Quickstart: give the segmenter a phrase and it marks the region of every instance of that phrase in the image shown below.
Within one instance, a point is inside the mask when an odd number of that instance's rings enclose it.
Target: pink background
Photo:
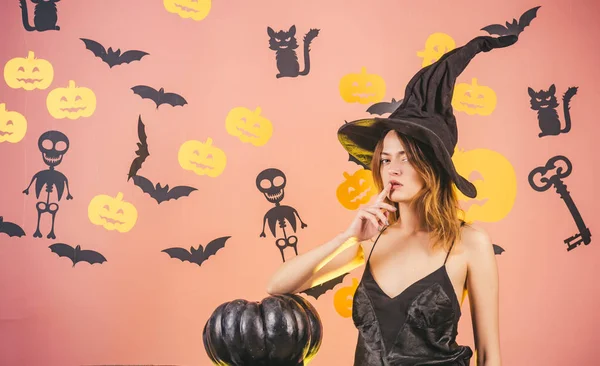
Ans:
[[[497,257],[500,273],[500,336],[503,365],[593,365],[600,359],[598,246],[593,242],[568,252],[562,240],[578,232],[573,219],[554,189],[539,193],[528,187],[527,174],[556,154],[566,155],[573,164],[573,173],[563,180],[593,236],[598,228],[596,183],[598,127],[598,20],[600,5],[593,1],[498,2],[460,1],[318,1],[284,2],[214,1],[208,17],[198,22],[166,12],[161,1],[63,1],[58,4],[60,31],[25,32],[17,0],[0,2],[1,64],[34,50],[36,57],[51,61],[55,79],[47,90],[12,89],[0,82],[0,102],[25,116],[29,125],[24,139],[17,143],[0,142],[0,215],[24,228],[26,237],[0,237],[0,365],[156,364],[210,365],[202,343],[202,327],[218,304],[238,298],[258,301],[265,297],[267,281],[282,261],[272,236],[260,238],[263,216],[272,206],[255,187],[256,174],[269,167],[280,168],[288,177],[284,203],[294,207],[309,227],[297,230],[300,254],[321,244],[346,228],[355,213],[339,204],[335,192],[345,172],[357,170],[337,141],[336,132],[341,123],[366,116],[367,105],[345,103],[337,89],[341,77],[364,68],[383,77],[387,85],[386,100],[402,98],[407,81],[422,65],[417,54],[430,34],[441,31],[453,37],[458,47],[479,34],[483,26],[517,18],[526,10],[541,4],[537,17],[511,48],[478,55],[458,79],[467,83],[474,77],[495,90],[499,103],[490,117],[456,112],[459,125],[459,147],[466,149],[487,148],[501,153],[513,165],[517,179],[517,196],[511,211],[498,222],[479,222],[506,251]],[[57,169],[68,177],[73,200],[61,199],[56,221],[56,240],[46,239],[50,220],[42,221],[43,239],[32,238],[36,225],[35,194],[21,194],[35,173],[45,168],[36,144],[41,132],[57,129],[68,135],[72,146]],[[318,310],[324,325],[323,345],[311,365],[351,365],[357,333],[351,319],[340,316],[333,307],[333,295],[339,287],[317,298],[306,297]],[[322,30],[311,46],[310,75],[276,80],[275,52],[268,48],[267,27],[286,29],[296,24],[301,67],[303,63],[302,38],[311,27]],[[530,109],[527,88],[546,89],[554,82],[563,124],[562,95],[571,85],[579,88],[571,103],[572,130],[567,134],[540,138],[536,112]],[[139,172],[156,182],[197,187],[191,196],[158,204],[126,178],[137,143],[137,117],[142,114],[151,154]],[[70,79],[95,91],[98,106],[93,116],[76,120],[54,119],[45,107],[46,96],[53,88],[66,86]],[[135,227],[127,233],[106,230],[89,222],[87,205],[96,194],[116,195],[119,191],[140,213]],[[227,167],[219,177],[199,176],[178,166],[178,146],[191,139],[204,141],[208,136],[227,153]],[[261,108],[274,127],[273,137],[261,148],[245,144],[225,131],[225,118],[231,107]],[[227,235],[232,235],[225,247],[201,266],[170,258],[160,250],[175,246],[187,248]],[[145,50],[151,54],[140,61],[109,68],[77,38],[90,38],[113,48]],[[73,264],[47,249],[55,241],[101,252],[109,260],[101,265]],[[182,94],[190,104],[183,107],[160,106],[133,94],[131,86],[145,84]],[[474,347],[469,305],[465,299],[457,342]],[[345,278],[343,287],[362,274],[362,267]],[[30,24],[34,7],[29,3]]]

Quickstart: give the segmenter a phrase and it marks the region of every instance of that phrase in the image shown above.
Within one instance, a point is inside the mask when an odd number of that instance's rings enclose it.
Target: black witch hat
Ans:
[[[480,52],[487,52],[495,48],[501,48],[514,44],[519,37],[512,35],[495,38],[484,36],[476,37],[463,46],[447,52],[436,62],[419,70],[406,86],[404,98],[400,106],[387,118],[378,117],[361,119],[346,123],[340,127],[337,134],[340,142],[347,152],[363,164],[369,167],[376,143],[392,129],[416,139],[431,146],[437,158],[459,190],[468,197],[473,198],[477,195],[475,186],[457,172],[451,159],[458,139],[457,125],[451,104],[456,78],[466,67],[474,56]]]

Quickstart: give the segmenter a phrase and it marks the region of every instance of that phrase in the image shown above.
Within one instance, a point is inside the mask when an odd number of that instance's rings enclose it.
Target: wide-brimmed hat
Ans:
[[[447,172],[459,190],[468,197],[475,198],[477,194],[475,186],[456,171],[452,158],[458,138],[457,124],[451,104],[456,78],[466,67],[474,56],[480,52],[487,52],[495,48],[501,48],[514,44],[518,38],[515,34],[496,38],[485,36],[476,37],[463,46],[454,49],[444,54],[438,61],[419,70],[408,83],[402,103],[389,117],[375,117],[361,119],[345,123],[337,131],[339,141],[349,154],[366,166],[370,165],[376,144],[388,131],[393,130],[412,137],[432,147],[436,158]]]

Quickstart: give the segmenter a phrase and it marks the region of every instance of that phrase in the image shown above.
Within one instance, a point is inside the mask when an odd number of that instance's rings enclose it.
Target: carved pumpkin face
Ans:
[[[134,205],[123,200],[123,195],[120,191],[115,197],[103,194],[95,196],[90,202],[88,206],[88,218],[93,224],[101,226],[110,231],[115,230],[122,233],[130,231],[134,226],[138,217],[138,212]]]
[[[217,177],[224,171],[227,161],[224,151],[212,144],[213,140],[209,137],[204,143],[196,140],[190,140],[183,143],[180,148],[178,154],[178,160],[181,167],[186,170],[190,170],[199,175],[205,175],[211,177]]]
[[[6,82],[9,87],[15,89],[22,88],[28,91],[39,89],[43,90],[48,88],[53,81],[54,73],[53,67],[51,63],[44,59],[35,59],[33,51],[29,51],[27,58],[19,57],[13,58],[6,63],[4,69],[4,77]]]
[[[53,89],[48,95],[46,99],[47,108],[52,117],[59,119],[67,118],[73,120],[83,117],[88,117],[92,115],[96,108],[96,97],[93,91],[86,87],[80,87],[76,86],[74,81],[70,80],[67,88],[60,87]]]
[[[336,191],[336,195],[339,202],[346,208],[350,210],[355,210],[359,208],[361,204],[368,203],[371,197],[376,194],[376,190],[371,171],[360,167],[354,174],[350,175],[346,172],[342,173],[345,179],[338,187]]]
[[[233,365],[232,360],[244,360],[235,364],[243,365],[273,365],[288,366],[309,365],[321,347],[323,331],[321,321],[316,309],[304,298],[295,294],[272,295],[258,302],[236,299],[222,304],[217,307],[206,322],[202,332],[204,349],[214,365]]]
[[[458,173],[473,183],[477,190],[477,197],[473,199],[467,197],[454,187],[458,197],[462,203],[461,207],[465,212],[465,219],[469,222],[477,221],[490,222],[496,222],[502,219],[512,210],[516,197],[517,185],[516,174],[513,166],[504,156],[492,150],[482,148],[465,151],[457,148],[452,158]]]
[[[383,78],[376,74],[367,73],[366,69],[364,66],[359,73],[350,73],[343,76],[340,81],[339,86],[339,90],[342,97],[347,103],[356,103],[367,104],[382,101],[385,96],[386,90],[386,84]]]
[[[171,13],[178,14],[182,18],[190,18],[196,21],[199,21],[203,19],[209,14],[211,7],[211,0],[164,0],[163,3],[166,10]]]
[[[271,138],[273,131],[273,127],[270,121],[264,117],[260,115],[262,108],[258,107],[253,111],[243,107],[236,107],[229,112],[226,118],[226,130],[230,135],[238,137],[242,142],[249,143],[255,146],[263,146]]]
[[[476,114],[485,116],[491,114],[495,108],[497,103],[496,93],[491,88],[477,84],[477,78],[472,78],[472,84],[460,83],[455,86],[452,101],[452,105],[455,110],[465,112],[470,115]]]
[[[0,142],[7,142],[16,143],[22,140],[26,133],[27,129],[27,121],[23,115],[15,111],[7,111],[5,103],[0,103]]]
[[[422,63],[422,67],[428,66],[436,62],[446,53],[454,49],[456,46],[454,39],[450,36],[444,33],[437,32],[430,35],[427,39],[425,43],[425,47],[423,50],[417,51],[417,56],[423,58]]]
[[[352,285],[340,288],[334,295],[334,307],[338,314],[339,314],[343,317],[348,318],[352,316],[353,297],[356,290],[358,286],[359,282],[357,278],[352,278]]]

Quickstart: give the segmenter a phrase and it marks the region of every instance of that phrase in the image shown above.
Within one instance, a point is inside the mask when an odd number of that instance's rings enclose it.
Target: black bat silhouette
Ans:
[[[3,216],[0,216],[0,233],[4,233],[11,237],[15,236],[19,237],[24,236],[26,235],[23,229],[18,225],[14,223],[6,221],[3,220]]]
[[[93,54],[103,60],[111,68],[114,66],[119,65],[125,63],[130,63],[133,61],[138,61],[146,55],[149,55],[149,53],[143,51],[135,50],[129,50],[121,54],[120,48],[115,51],[110,46],[107,51],[104,46],[97,42],[89,39],[79,38],[84,42],[87,49],[93,52]]]
[[[305,290],[300,292],[313,297],[316,299],[323,294],[329,290],[333,289],[337,285],[343,282],[345,276],[349,274],[348,272],[321,284]]]
[[[56,243],[49,246],[52,252],[56,253],[60,257],[68,257],[73,263],[73,267],[79,262],[87,262],[91,264],[98,263],[102,263],[108,260],[101,254],[95,251],[91,250],[81,250],[80,244],[74,248],[67,244],[61,243]]]
[[[502,247],[501,247],[495,244],[493,244],[494,251],[495,255],[498,255],[503,254],[501,253],[505,251]]]
[[[366,110],[368,113],[373,114],[382,115],[387,113],[391,113],[393,112],[399,107],[403,100],[396,101],[395,98],[392,98],[391,102],[379,102],[372,105]]]
[[[159,203],[173,199],[177,199],[184,196],[189,196],[189,194],[197,189],[193,187],[187,186],[176,186],[170,189],[168,184],[163,187],[158,182],[155,186],[149,179],[139,175],[135,175],[133,178],[134,184],[142,189],[143,192],[147,193]]]
[[[199,266],[211,256],[216,254],[218,250],[224,247],[226,242],[231,236],[224,236],[213,240],[207,244],[205,248],[200,244],[196,250],[194,247],[190,247],[190,251],[184,248],[178,247],[167,248],[161,251],[167,253],[172,258],[180,259],[183,262],[187,261],[191,263],[195,263]]]
[[[140,141],[137,144],[138,148],[135,152],[137,156],[131,163],[127,181],[137,174],[137,172],[141,167],[143,163],[150,154],[149,153],[147,142],[147,136],[145,132],[145,126],[142,121],[140,115],[138,119],[138,137]]]
[[[151,87],[144,85],[139,85],[131,88],[133,92],[143,98],[154,100],[157,110],[159,106],[163,104],[168,104],[174,106],[184,105],[188,103],[183,97],[178,94],[174,93],[165,93],[163,88],[161,87],[158,91]]]
[[[491,35],[497,35],[501,36],[508,35],[519,35],[523,31],[525,27],[530,25],[531,21],[536,18],[537,14],[537,10],[542,6],[538,6],[528,10],[522,14],[518,22],[514,17],[512,23],[506,22],[506,26],[499,24],[492,24],[480,29],[487,32]]]

